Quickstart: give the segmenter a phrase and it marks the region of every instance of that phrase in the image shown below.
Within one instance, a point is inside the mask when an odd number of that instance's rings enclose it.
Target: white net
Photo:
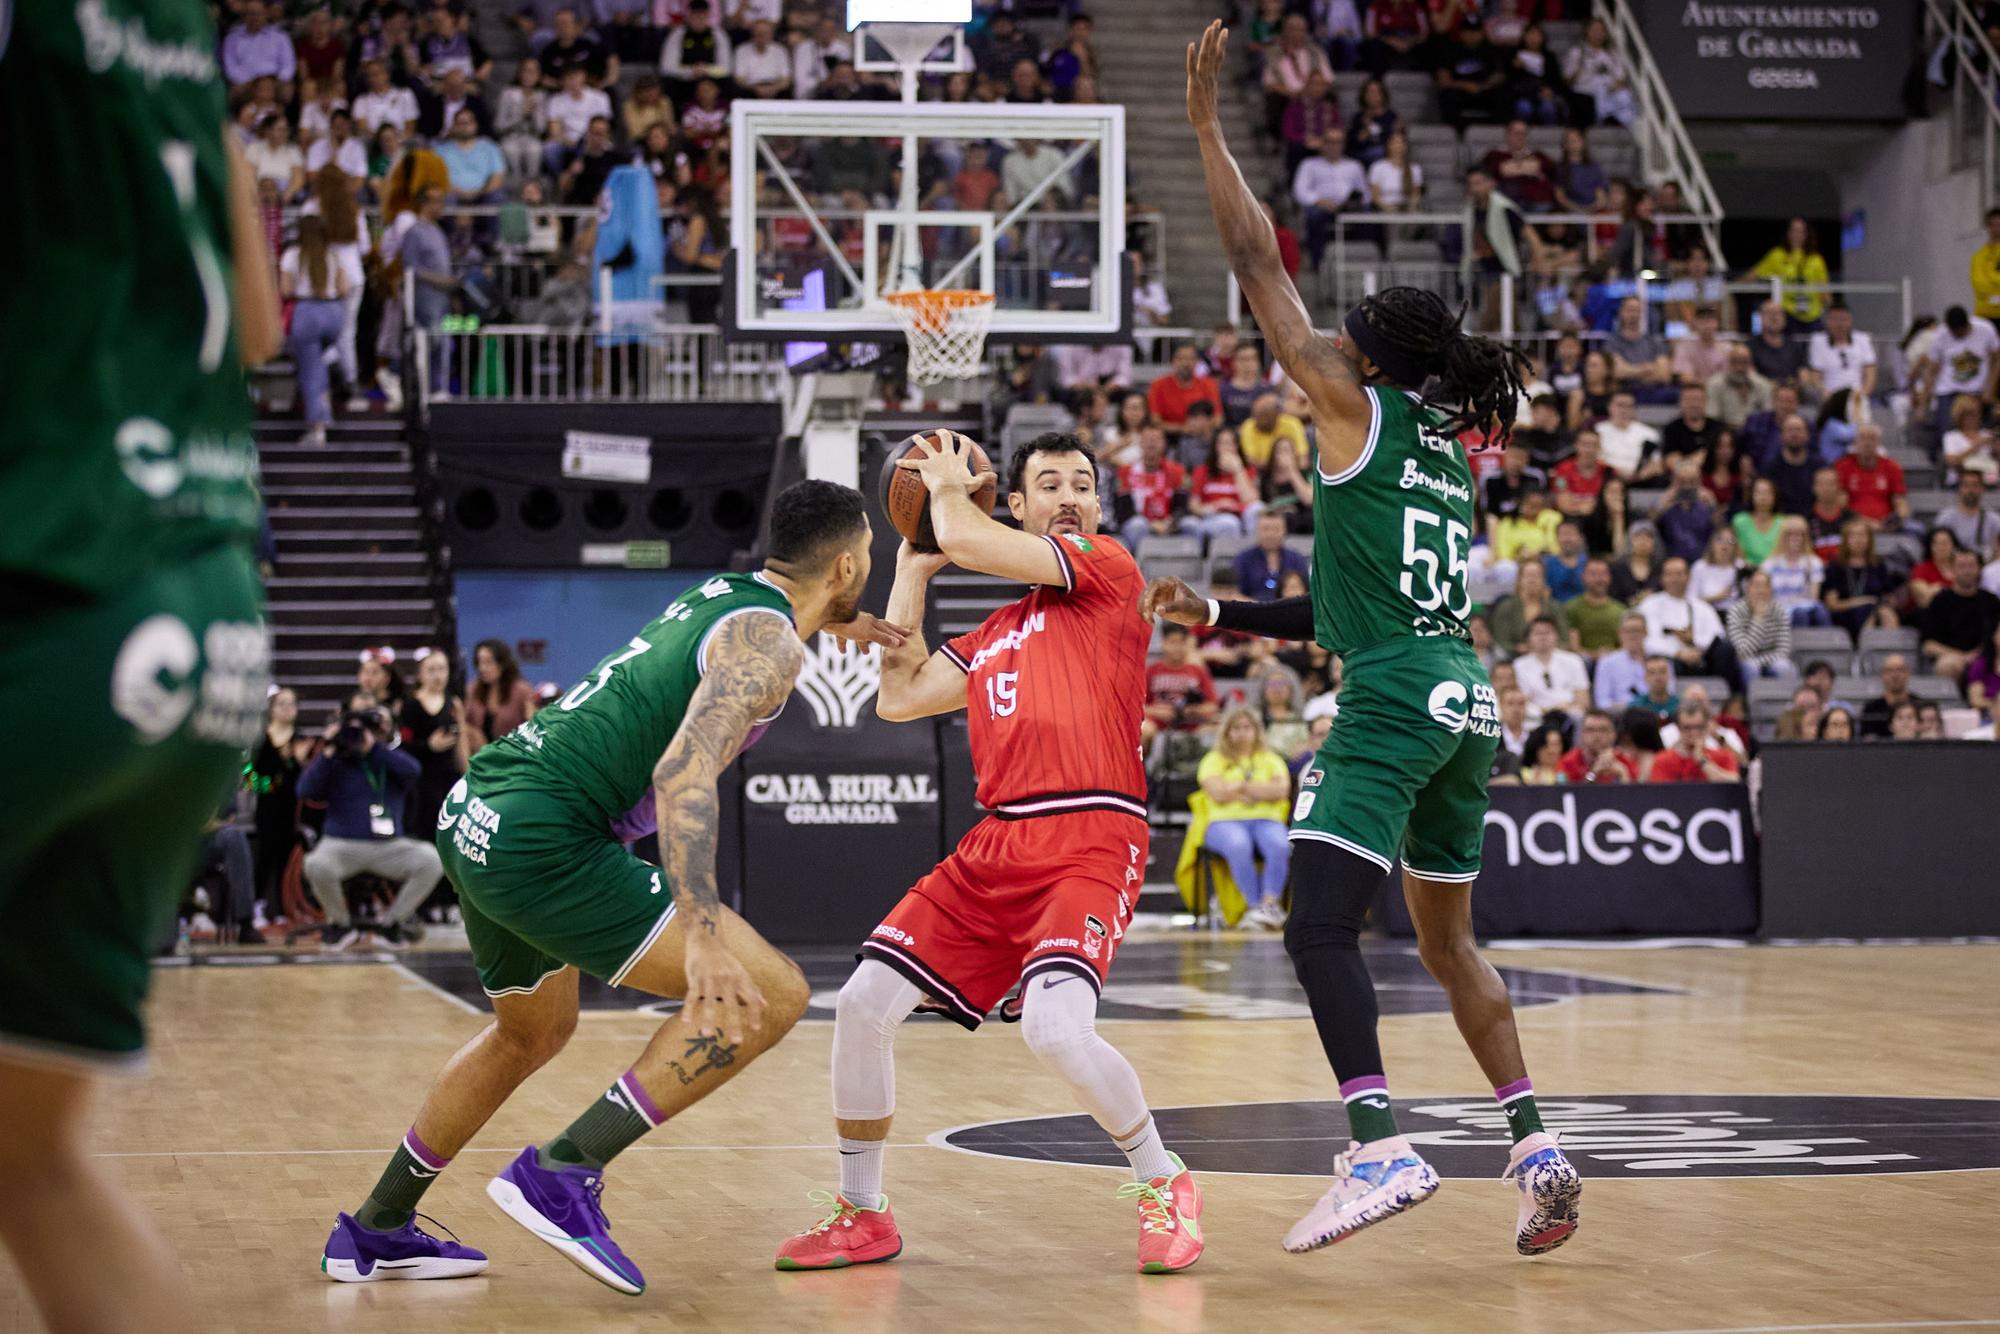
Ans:
[[[973,378],[982,372],[984,344],[995,306],[993,293],[968,290],[915,290],[883,294],[883,298],[897,319],[908,342],[910,379],[919,384]]]

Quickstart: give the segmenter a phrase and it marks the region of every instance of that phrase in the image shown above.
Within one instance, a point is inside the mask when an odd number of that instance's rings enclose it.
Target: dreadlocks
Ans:
[[[1394,384],[1421,392],[1423,405],[1442,414],[1450,435],[1477,428],[1487,433],[1489,445],[1502,445],[1510,437],[1522,392],[1522,371],[1526,363],[1518,352],[1491,339],[1462,333],[1463,306],[1455,313],[1434,292],[1400,285],[1363,299],[1350,317],[1350,330],[1357,315],[1367,335],[1356,340]]]

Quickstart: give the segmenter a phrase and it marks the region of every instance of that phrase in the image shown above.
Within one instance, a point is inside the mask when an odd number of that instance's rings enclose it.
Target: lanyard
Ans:
[[[378,774],[373,766],[365,758],[361,761],[364,777],[375,794],[379,796],[384,794],[386,783],[385,776]]]

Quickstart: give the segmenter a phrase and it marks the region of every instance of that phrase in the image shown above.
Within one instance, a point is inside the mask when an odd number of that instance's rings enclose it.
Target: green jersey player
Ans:
[[[1503,981],[1476,951],[1469,892],[1479,868],[1488,775],[1500,732],[1495,692],[1468,643],[1467,563],[1474,526],[1472,479],[1457,437],[1470,429],[1505,438],[1521,394],[1517,354],[1460,330],[1461,317],[1431,292],[1395,287],[1360,302],[1332,338],[1318,333],[1282,265],[1272,228],[1225,146],[1215,104],[1228,34],[1218,21],[1188,51],[1188,102],[1221,241],[1270,348],[1310,401],[1317,434],[1310,626],[1320,643],[1343,656],[1346,684],[1332,731],[1301,779],[1293,815],[1292,906],[1285,939],[1345,1102],[1355,1144],[1336,1160],[1334,1184],[1285,1239],[1288,1250],[1313,1250],[1420,1203],[1437,1189],[1437,1176],[1395,1128],[1376,1031],[1377,1007],[1357,938],[1383,878],[1398,858],[1423,961],[1449,995],[1454,1017],[1494,1090],[1516,1141],[1507,1170],[1521,1191],[1516,1248],[1532,1256],[1554,1248],[1575,1232],[1580,1182],[1539,1120]],[[1209,605],[1170,585],[1149,590],[1147,606],[1180,619],[1209,621]]]
[[[685,1003],[660,1029],[637,1061],[568,1128],[539,1146],[530,1145],[487,1186],[505,1213],[606,1285],[635,1296],[645,1280],[612,1239],[600,1202],[605,1162],[663,1121],[708,1095],[784,1036],[805,1010],[809,993],[801,971],[719,900],[716,879],[719,776],[783,708],[814,633],[900,645],[903,633],[857,611],[869,570],[870,527],[858,491],[809,480],[787,489],[773,504],[768,560],[761,572],[718,576],[689,589],[551,706],[477,755],[438,815],[437,846],[461,900],[468,941],[496,1019],[447,1063],[373,1190],[355,1214],[340,1213],[320,1265],[336,1281],[460,1277],[485,1270],[484,1254],[419,1230],[413,1212],[426,1187],[524,1080],[565,1045],[578,1019],[578,972]],[[656,824],[663,865],[634,857],[624,842]]]
[[[79,1123],[93,1073],[140,1060],[150,958],[169,932],[207,821],[235,784],[245,748],[257,736],[269,675],[254,547],[261,511],[242,364],[271,356],[279,337],[276,301],[248,173],[227,143],[225,96],[208,8],[196,0],[21,0],[0,5],[0,251],[12,260],[0,294],[0,359],[9,379],[0,400],[0,676],[14,761],[0,770],[0,1032],[0,1234],[51,1329],[191,1329],[186,1288],[166,1247],[93,1159]]]

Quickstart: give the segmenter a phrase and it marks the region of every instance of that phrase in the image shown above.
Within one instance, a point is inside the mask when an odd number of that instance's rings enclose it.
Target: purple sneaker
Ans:
[[[487,1270],[487,1256],[456,1241],[434,1238],[417,1226],[415,1216],[395,1232],[379,1232],[361,1227],[350,1215],[340,1212],[322,1255],[321,1268],[332,1280],[349,1283],[396,1279],[445,1279],[475,1275]]]
[[[609,1225],[601,1205],[603,1181],[599,1171],[579,1165],[552,1170],[540,1167],[537,1146],[531,1145],[487,1185],[488,1196],[514,1220],[599,1281],[622,1293],[639,1296],[644,1290],[644,1277],[609,1236]]]

